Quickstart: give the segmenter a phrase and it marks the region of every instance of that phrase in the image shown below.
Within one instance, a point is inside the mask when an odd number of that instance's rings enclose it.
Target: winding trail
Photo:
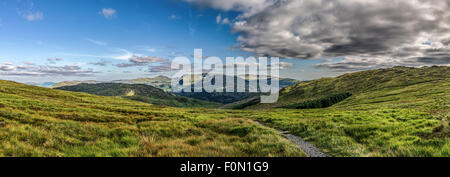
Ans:
[[[275,129],[277,131],[288,139],[296,143],[299,148],[303,151],[310,157],[331,157],[323,152],[319,149],[310,143],[297,136],[290,134],[287,132],[282,131],[278,130]],[[257,121],[253,121],[257,124],[263,127],[273,129],[273,128],[267,126]]]

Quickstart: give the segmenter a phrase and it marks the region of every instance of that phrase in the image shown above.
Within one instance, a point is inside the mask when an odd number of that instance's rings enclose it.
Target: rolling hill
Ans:
[[[152,86],[141,84],[131,84],[109,83],[99,83],[97,84],[80,84],[72,86],[67,86],[55,88],[56,89],[68,91],[81,92],[97,95],[104,96],[116,96],[121,97],[132,100],[144,102],[152,104],[176,107],[207,107],[211,108],[220,106],[222,104],[200,100],[174,95],[166,92],[161,89]]]
[[[216,156],[306,156],[297,147],[273,130],[265,128],[252,121],[258,121],[265,125],[303,138],[331,156],[342,157],[450,157],[450,67],[430,67],[416,68],[396,67],[392,68],[350,73],[334,78],[326,78],[301,83],[282,89],[279,103],[263,105],[256,102],[246,105],[244,110],[196,108],[172,108],[147,104],[117,97],[107,97],[35,87],[7,81],[0,81],[0,150],[0,156],[199,156],[203,157]],[[329,103],[325,100],[335,100],[323,107],[322,103]]]
[[[158,76],[153,78],[141,78],[125,80],[117,80],[109,82],[91,81],[66,81],[54,84],[51,88],[56,88],[68,86],[75,86],[81,84],[91,84],[106,83],[129,84],[139,84],[152,86],[163,90],[166,92],[172,92],[171,83],[171,78],[164,76]],[[247,99],[254,96],[259,94],[246,92],[244,93],[233,92],[221,93],[209,93],[204,91],[202,92],[194,92],[188,93],[184,92],[180,93],[173,93],[176,95],[193,98],[194,99],[202,100],[210,102],[214,102],[223,104],[227,104]],[[298,80],[285,78],[278,79],[280,84],[280,88],[282,88],[296,84],[299,82]],[[248,81],[256,77],[246,76],[235,77],[236,80],[243,80],[247,84],[250,82]],[[200,79],[204,76],[200,75],[192,75],[192,78]],[[98,95],[110,96],[111,95],[97,94]],[[227,76],[223,76],[225,81]],[[91,91],[86,93],[91,93],[96,94]]]
[[[224,156],[229,157],[292,156],[306,156],[293,143],[283,138],[276,131],[259,126],[248,119],[242,118],[233,118],[228,112],[223,110],[172,108],[152,105],[115,97],[108,97],[30,86],[13,82],[0,80],[0,156],[27,157],[92,157],[96,156],[109,157],[131,156],[136,157],[199,157]]]
[[[237,82],[241,82],[245,83],[245,92],[215,92],[211,93],[204,90],[201,92],[195,92],[192,88],[192,92],[173,93],[178,95],[197,99],[225,104],[235,103],[249,98],[254,97],[259,95],[259,93],[249,92],[250,88],[249,84],[251,80],[258,80],[257,76],[251,76],[246,75],[246,76],[234,76],[235,84],[235,90],[237,87]],[[276,79],[269,78],[268,81],[269,83],[273,81],[278,81],[280,88],[287,87],[299,83],[299,81],[294,79],[284,78],[274,78]],[[225,84],[226,84],[226,80],[230,78],[229,76],[222,76]],[[192,76],[198,79],[205,77],[203,76]],[[193,85],[191,86],[193,89]],[[214,83],[214,78],[213,81]]]
[[[402,156],[413,157],[450,156],[450,67],[428,67],[418,68],[396,67],[392,68],[359,72],[346,74],[335,78],[326,78],[300,83],[282,90],[279,101],[274,104],[259,104],[259,102],[252,102],[240,103],[241,107],[260,113],[249,117],[281,130],[290,132],[312,142],[327,153],[336,156]],[[332,105],[321,108],[307,109],[308,107],[342,94],[349,96]]]
[[[282,107],[286,107],[312,101],[316,101],[334,95],[348,93],[352,95],[344,101],[334,106],[355,106],[365,104],[369,105],[374,104],[391,103],[396,101],[400,102],[404,102],[408,100],[413,101],[419,97],[431,99],[431,93],[425,92],[428,85],[432,86],[445,84],[449,83],[450,71],[449,67],[425,67],[421,68],[395,67],[396,68],[382,69],[345,74],[341,76],[333,78],[324,78],[316,80],[302,82],[298,84],[284,88],[280,92],[280,97],[277,103],[271,104],[251,104],[245,108],[250,109],[275,108]],[[444,93],[450,90],[444,87],[434,90]]]

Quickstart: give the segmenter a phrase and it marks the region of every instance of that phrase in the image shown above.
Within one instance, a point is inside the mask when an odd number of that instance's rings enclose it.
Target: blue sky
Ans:
[[[238,34],[233,34],[230,26],[223,19],[234,19],[240,14],[235,11],[226,11],[210,8],[201,8],[185,2],[172,0],[63,0],[9,0],[0,2],[0,79],[15,80],[21,82],[37,82],[73,80],[99,80],[103,81],[162,75],[170,75],[170,72],[149,72],[149,66],[159,66],[163,63],[150,63],[128,67],[117,67],[122,63],[128,63],[131,56],[150,56],[156,58],[170,59],[180,55],[190,57],[193,53],[194,48],[202,48],[205,56],[216,56],[224,58],[228,56],[250,56],[254,53],[244,52],[238,49],[232,49],[237,42]],[[281,76],[304,80],[313,79],[325,76],[331,76],[337,74],[324,69],[318,69],[312,66],[323,61],[320,60],[281,60],[294,64],[281,71]]]

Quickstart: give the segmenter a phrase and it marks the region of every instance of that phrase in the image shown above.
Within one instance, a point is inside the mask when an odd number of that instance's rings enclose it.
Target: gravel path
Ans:
[[[282,134],[287,138],[292,141],[296,143],[299,148],[303,151],[310,157],[332,157],[328,155],[327,155],[310,143],[305,141],[301,138],[297,136],[290,134],[287,132],[285,132],[277,130],[280,134]],[[257,124],[261,126],[273,129],[273,128],[266,126],[263,124],[257,121],[253,121]]]

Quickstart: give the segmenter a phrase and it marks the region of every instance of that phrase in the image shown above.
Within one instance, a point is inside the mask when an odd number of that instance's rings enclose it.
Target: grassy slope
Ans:
[[[278,103],[269,105],[253,105],[252,109],[257,109],[260,114],[247,116],[257,119],[280,129],[290,131],[295,134],[305,138],[332,155],[337,156],[450,156],[450,130],[449,126],[450,108],[450,67],[430,67],[418,69],[398,67],[391,69],[386,69],[348,74],[335,78],[329,78],[306,82],[284,89]],[[345,92],[354,93],[351,97],[329,108],[323,109],[304,109],[300,110],[272,109],[263,109],[298,103],[323,97],[332,94]]]
[[[70,91],[81,92],[103,96],[119,96],[128,99],[139,101],[156,105],[160,105],[176,107],[207,107],[212,108],[221,106],[221,104],[217,103],[200,100],[179,96],[174,95],[166,92],[158,88],[152,86],[141,84],[130,84],[108,83],[100,83],[98,84],[81,84],[73,86],[66,86],[57,88],[55,89]]]
[[[163,108],[126,100],[50,90],[1,81],[0,88],[0,156],[44,156],[48,155],[73,156],[232,156],[282,156],[301,155],[292,145],[271,131],[254,125],[247,119],[255,119],[282,130],[286,130],[304,138],[331,155],[340,156],[450,156],[450,130],[449,126],[450,98],[450,72],[448,67],[419,69],[399,68],[371,71],[349,74],[339,77],[302,83],[284,90],[297,98],[290,98],[283,93],[279,104],[266,106],[274,107],[322,97],[331,93],[339,93],[350,90],[353,96],[329,108],[323,109],[263,109],[262,105],[254,106],[259,110],[228,110]]]
[[[351,99],[361,96],[375,96],[374,93],[379,92],[387,92],[415,85],[426,84],[431,82],[444,83],[448,81],[450,71],[449,67],[425,67],[420,69],[418,68],[396,67],[396,68],[373,70],[347,74],[334,78],[324,78],[316,80],[304,82],[285,88],[280,91],[280,98],[276,104],[260,104],[249,107],[254,109],[265,108],[270,108],[296,104],[325,97],[333,94],[350,93],[354,95]],[[362,99],[354,100],[355,104],[365,103]],[[407,95],[401,99],[408,98],[414,98],[416,97]]]
[[[234,118],[234,113],[222,110],[188,109],[162,107],[118,98],[96,96],[83,93],[69,92],[29,86],[7,81],[0,81],[0,156],[305,156],[295,145],[281,137],[273,130],[260,127],[245,118]]]

